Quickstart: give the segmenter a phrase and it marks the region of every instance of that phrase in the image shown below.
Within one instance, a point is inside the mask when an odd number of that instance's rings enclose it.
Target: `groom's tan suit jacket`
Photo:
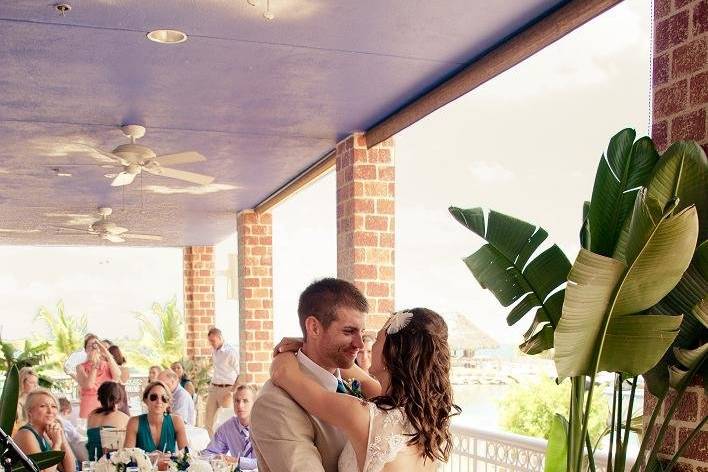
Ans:
[[[262,389],[253,407],[251,414],[251,437],[257,456],[259,472],[337,472],[339,456],[346,442],[346,438],[341,431],[311,416],[303,409],[283,390],[268,381]],[[315,375],[303,366],[303,373],[310,376],[324,387],[329,388]]]

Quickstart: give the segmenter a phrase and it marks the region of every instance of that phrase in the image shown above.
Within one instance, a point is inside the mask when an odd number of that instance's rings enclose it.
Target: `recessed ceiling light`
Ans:
[[[176,44],[181,43],[186,41],[188,37],[186,33],[178,30],[164,29],[160,29],[151,31],[146,35],[148,39],[154,42],[165,44]]]

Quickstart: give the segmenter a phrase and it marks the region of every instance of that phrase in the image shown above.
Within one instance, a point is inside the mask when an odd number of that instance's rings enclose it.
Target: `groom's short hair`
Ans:
[[[309,316],[313,316],[326,328],[336,319],[336,310],[341,307],[352,308],[364,313],[368,312],[369,306],[365,297],[356,286],[345,280],[333,278],[324,278],[309,285],[302,293],[299,298],[298,311],[299,322],[305,339],[307,335],[305,321]]]

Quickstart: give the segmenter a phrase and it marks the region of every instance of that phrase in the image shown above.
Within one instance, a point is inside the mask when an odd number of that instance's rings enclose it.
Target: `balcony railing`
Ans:
[[[438,468],[438,472],[543,472],[547,441],[542,439],[534,438],[511,433],[485,430],[467,426],[453,425],[452,431],[453,437],[453,451],[450,459],[447,464],[441,464]],[[606,472],[607,453],[601,452],[595,455],[596,468],[597,472]],[[627,469],[633,465],[634,458],[628,458]]]

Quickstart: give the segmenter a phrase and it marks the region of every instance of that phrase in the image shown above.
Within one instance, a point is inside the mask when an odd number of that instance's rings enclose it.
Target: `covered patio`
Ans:
[[[0,245],[83,245],[114,244],[183,247],[184,300],[188,358],[208,357],[212,353],[205,334],[214,323],[214,244],[236,231],[238,257],[234,277],[238,284],[240,372],[246,382],[261,383],[267,379],[273,336],[272,208],[329,171],[336,170],[337,244],[337,276],[354,282],[372,303],[368,328],[379,327],[395,306],[395,134],[510,68],[617,4],[622,0],[523,0],[511,2],[351,2],[254,0],[176,1],[71,1],[42,4],[21,0],[0,4],[2,81],[0,104],[0,185]],[[660,148],[677,139],[695,139],[705,146],[707,2],[658,0],[654,4],[654,138]],[[542,444],[520,444],[513,438],[482,437],[507,452],[484,463],[512,470],[542,470],[540,459],[520,461],[516,450],[538,451]],[[460,431],[456,448],[459,470],[474,470],[482,456],[470,456],[466,443],[481,432]],[[107,222],[126,230],[120,233],[94,222]],[[132,141],[145,148],[116,148]],[[112,214],[99,213],[99,208],[113,208]]]

